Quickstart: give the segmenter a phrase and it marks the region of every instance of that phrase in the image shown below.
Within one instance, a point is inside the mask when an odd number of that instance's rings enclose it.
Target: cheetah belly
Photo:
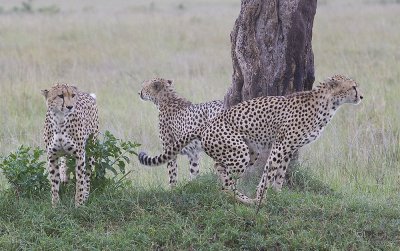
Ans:
[[[306,144],[311,143],[318,139],[322,133],[323,131],[323,129],[319,129],[321,130],[316,130],[308,134],[306,138],[304,139],[302,143],[304,144],[302,145]]]

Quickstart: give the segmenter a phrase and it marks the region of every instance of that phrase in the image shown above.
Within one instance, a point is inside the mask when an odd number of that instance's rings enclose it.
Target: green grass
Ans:
[[[207,175],[198,180],[179,187],[172,192],[158,188],[146,189],[129,185],[119,190],[108,189],[104,193],[92,195],[87,206],[75,210],[71,200],[72,196],[69,191],[63,197],[63,206],[56,209],[51,208],[49,198],[45,196],[38,198],[17,200],[12,195],[1,195],[0,213],[0,249],[6,250],[17,249],[64,250],[78,249],[83,250],[192,250],[269,250],[273,248],[283,250],[337,249],[366,250],[396,250],[400,244],[400,206],[396,201],[380,203],[346,197],[336,194],[321,194],[318,187],[313,187],[312,183],[300,191],[284,189],[280,194],[270,192],[267,196],[268,202],[256,216],[254,208],[235,203],[231,197],[220,192],[216,177]]]
[[[267,207],[255,218],[254,209],[235,203],[232,199],[221,194],[211,176],[213,163],[206,155],[201,157],[201,181],[188,183],[188,160],[178,157],[180,188],[171,192],[167,186],[167,172],[165,167],[145,168],[133,160],[127,170],[132,171],[128,178],[134,184],[119,191],[93,194],[87,208],[73,209],[72,194],[64,196],[63,207],[56,210],[50,209],[50,199],[47,194],[40,198],[17,200],[5,191],[8,186],[0,173],[0,249],[56,249],[107,249],[111,250],[139,248],[146,249],[190,249],[191,245],[196,249],[305,249],[399,249],[400,150],[400,60],[398,23],[399,3],[394,0],[326,0],[319,1],[313,29],[313,45],[317,82],[336,73],[348,75],[359,82],[365,98],[360,106],[345,106],[339,110],[318,141],[302,150],[299,161],[302,171],[298,177],[303,181],[279,194],[269,193]],[[7,155],[21,144],[44,147],[42,138],[45,103],[40,91],[58,81],[74,83],[83,90],[96,93],[99,107],[101,131],[109,130],[119,138],[140,142],[151,155],[161,150],[158,136],[156,107],[140,100],[137,95],[142,81],[157,76],[173,79],[178,92],[194,102],[222,99],[230,84],[232,71],[229,35],[240,8],[240,1],[224,0],[112,1],[100,0],[95,2],[35,0],[31,2],[33,13],[11,11],[15,6],[22,7],[21,2],[7,1],[0,2],[0,155]],[[249,194],[253,194],[258,177],[254,175],[248,184],[244,180],[240,186]],[[50,13],[37,11],[50,6],[55,10]]]

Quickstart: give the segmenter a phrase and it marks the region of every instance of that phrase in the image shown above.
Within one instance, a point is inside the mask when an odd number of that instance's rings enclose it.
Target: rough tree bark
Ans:
[[[224,100],[226,109],[245,100],[261,96],[272,95],[285,95],[295,92],[311,89],[315,78],[314,73],[314,60],[311,42],[313,22],[316,10],[317,0],[242,0],[240,13],[231,32],[231,50],[233,65],[232,85],[225,96]],[[263,167],[269,154],[269,149],[263,149],[260,160],[257,164]]]
[[[313,22],[316,10],[317,0],[242,0],[240,13],[231,32],[231,50],[233,65],[232,85],[225,97],[225,106],[228,108],[245,100],[265,95],[284,95],[299,91],[310,90],[314,81],[314,61],[311,43]]]

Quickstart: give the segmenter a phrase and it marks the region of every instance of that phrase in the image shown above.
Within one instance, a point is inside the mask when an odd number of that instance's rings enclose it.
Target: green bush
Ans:
[[[46,166],[46,162],[41,160],[41,157],[45,151],[37,147],[33,148],[25,146],[20,146],[17,151],[3,158],[0,164],[0,169],[2,169],[4,175],[14,190],[17,196],[29,196],[36,195],[43,191],[48,190],[50,186],[47,177]]]
[[[140,146],[140,144],[129,141],[124,141],[115,137],[115,136],[108,131],[103,134],[101,134],[99,138],[95,140],[91,138],[87,141],[86,148],[86,167],[89,168],[89,157],[94,157],[95,161],[94,168],[91,175],[91,186],[95,189],[99,189],[109,184],[119,185],[129,173],[126,173],[125,166],[130,163],[129,155],[133,154],[137,155],[134,149]],[[75,158],[69,157],[67,161],[68,169],[68,176],[71,177],[75,172]],[[106,175],[108,170],[111,175]]]
[[[94,157],[95,161],[94,170],[92,170],[91,181],[92,188],[99,190],[111,184],[117,187],[123,183],[124,179],[128,174],[125,169],[126,165],[130,163],[129,155],[133,154],[137,154],[134,149],[141,145],[128,141],[124,141],[117,138],[108,131],[100,135],[99,139],[94,140],[90,138],[87,143],[86,148],[86,159],[89,160],[89,157]],[[36,195],[43,191],[48,191],[50,187],[48,179],[47,165],[45,159],[44,150],[37,147],[32,149],[32,147],[20,146],[16,152],[11,154],[7,157],[1,158],[0,167],[15,193],[19,196],[29,196]],[[70,183],[75,183],[75,160],[72,156],[67,156],[68,176],[72,178]]]

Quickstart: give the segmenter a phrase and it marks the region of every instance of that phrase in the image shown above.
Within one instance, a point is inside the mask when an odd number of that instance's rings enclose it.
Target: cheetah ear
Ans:
[[[173,80],[167,80],[167,82],[168,86],[172,86],[173,84]]]
[[[333,89],[338,87],[339,86],[339,82],[335,80],[330,82],[330,87]]]
[[[339,83],[337,81],[335,78],[331,77],[332,78],[328,78],[325,82],[329,87],[329,88],[333,89],[337,87]]]
[[[41,94],[47,99],[49,91],[46,89],[42,90],[41,89]]]
[[[76,91],[78,91],[78,88],[75,86],[69,86],[72,88]]]

